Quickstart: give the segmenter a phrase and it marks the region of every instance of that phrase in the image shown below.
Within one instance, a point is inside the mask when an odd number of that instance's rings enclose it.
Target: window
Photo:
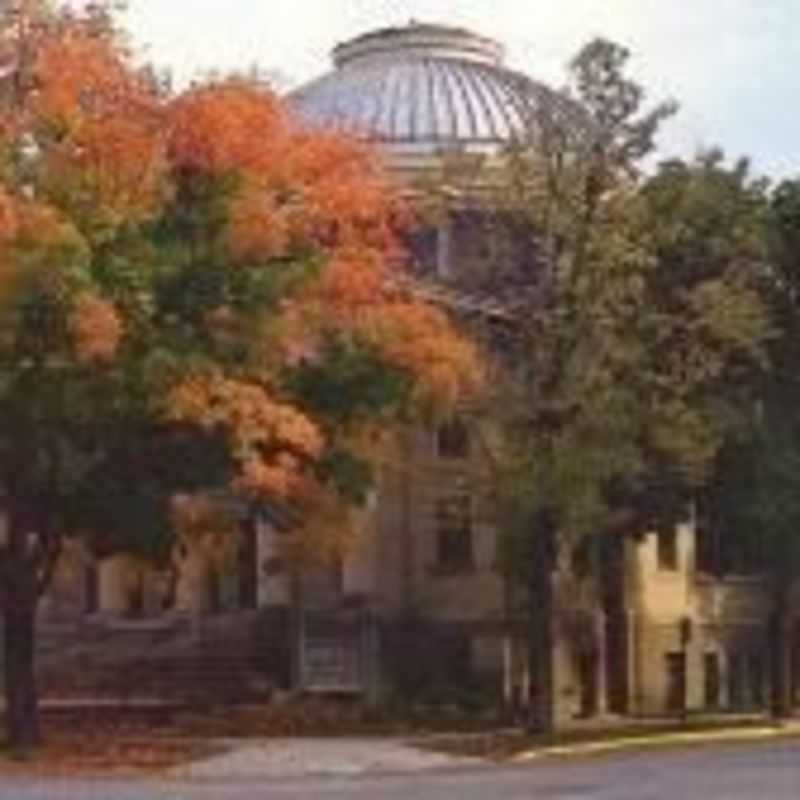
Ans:
[[[470,569],[473,564],[472,523],[472,498],[470,492],[465,489],[459,489],[439,499],[436,506],[437,567],[444,571],[461,571]]]
[[[437,432],[437,453],[440,458],[455,460],[468,458],[470,451],[470,437],[468,427],[460,417],[456,417],[441,425]]]
[[[663,528],[659,530],[657,535],[658,557],[658,563],[659,569],[673,571],[678,569],[677,531],[673,525],[668,528]]]
[[[430,225],[419,225],[406,235],[405,244],[410,256],[413,268],[420,272],[428,272],[437,267],[439,239],[439,232],[437,227]]]

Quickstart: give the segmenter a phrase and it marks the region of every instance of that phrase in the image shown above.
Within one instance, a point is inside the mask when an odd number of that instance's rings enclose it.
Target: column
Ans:
[[[594,634],[596,650],[596,689],[597,693],[596,702],[596,715],[602,716],[608,713],[608,687],[607,664],[606,621],[606,614],[601,611],[596,611],[594,617]]]

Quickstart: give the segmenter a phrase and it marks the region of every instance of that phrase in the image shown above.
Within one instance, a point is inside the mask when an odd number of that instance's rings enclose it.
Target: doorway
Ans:
[[[666,680],[666,710],[671,713],[683,713],[686,709],[686,655],[682,652],[672,652],[665,655]]]
[[[710,652],[705,654],[704,659],[704,703],[706,708],[712,710],[720,708],[721,678],[720,660],[719,654],[715,652]]]
[[[584,651],[579,655],[578,662],[580,685],[580,706],[579,713],[581,718],[590,718],[596,715],[598,710],[598,683],[597,679],[598,661],[597,653],[590,651]]]

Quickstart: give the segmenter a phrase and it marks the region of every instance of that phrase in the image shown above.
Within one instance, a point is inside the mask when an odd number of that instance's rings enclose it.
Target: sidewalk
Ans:
[[[401,739],[387,738],[365,738],[305,739],[275,739],[256,742],[229,742],[232,748],[230,752],[178,768],[170,773],[173,777],[192,780],[215,779],[243,779],[290,778],[327,775],[336,776],[352,776],[376,773],[402,773],[480,765],[485,762],[479,759],[423,750]]]
[[[684,721],[666,718],[645,718],[605,717],[586,720],[575,720],[563,726],[551,738],[527,733],[519,728],[509,728],[486,733],[438,734],[417,738],[416,742],[424,748],[456,755],[478,757],[489,761],[519,763],[551,757],[588,755],[649,748],[734,742],[759,741],[800,736],[800,719],[796,718],[776,723],[764,715],[750,714],[716,714],[694,716]]]
[[[628,736],[615,736],[606,729],[606,736],[598,731],[598,739],[547,746],[533,746],[518,753],[509,760],[516,763],[523,763],[550,757],[591,755],[639,749],[697,744],[717,744],[743,742],[755,742],[792,737],[800,737],[800,720],[796,719],[773,723],[763,718],[763,724],[743,724],[749,720],[741,720],[738,726],[733,723],[727,727],[679,730],[646,733],[646,722],[642,727],[642,733]]]
[[[664,727],[665,720],[640,720],[636,735],[618,735],[607,719],[584,721],[561,734],[565,739],[578,735],[581,741],[567,741],[549,745],[531,744],[531,739],[515,728],[491,733],[362,738],[357,737],[226,740],[218,743],[229,750],[212,758],[180,767],[171,773],[173,777],[194,780],[219,779],[262,779],[328,775],[349,776],[385,773],[401,773],[460,768],[488,767],[497,763],[520,764],[557,757],[579,757],[624,751],[672,746],[764,741],[789,736],[800,736],[800,720],[793,720],[776,727],[752,715],[740,715],[727,726],[721,724],[729,719],[716,718],[717,728],[659,731],[647,732],[658,726]],[[501,755],[473,746],[479,740],[486,742],[505,737],[516,742],[515,749]],[[617,731],[632,731],[631,720],[619,720]],[[715,718],[711,717],[706,722],[713,726]],[[696,720],[688,724],[697,727],[700,723]]]

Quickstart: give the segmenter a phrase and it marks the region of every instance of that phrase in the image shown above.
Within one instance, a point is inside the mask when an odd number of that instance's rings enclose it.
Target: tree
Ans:
[[[571,64],[572,101],[533,111],[528,139],[510,153],[510,204],[527,212],[543,253],[544,273],[539,297],[517,321],[517,362],[502,398],[506,445],[501,462],[509,566],[528,587],[530,661],[537,690],[532,724],[546,732],[553,729],[554,574],[559,563],[581,553],[597,579],[601,537],[673,524],[685,511],[692,492],[704,482],[709,466],[743,403],[734,388],[739,371],[750,373],[761,360],[769,323],[756,286],[764,255],[758,222],[764,186],[749,179],[744,165],[728,171],[716,155],[701,156],[695,163],[669,162],[647,179],[638,165],[652,149],[659,123],[675,111],[671,103],[643,113],[644,90],[625,76],[628,51],[602,39],[586,46]]]
[[[800,182],[788,179],[771,191],[766,222],[769,234],[770,262],[762,283],[773,321],[773,334],[768,344],[769,370],[762,375],[753,394],[748,426],[724,449],[718,461],[708,498],[719,543],[720,571],[736,567],[766,574],[770,591],[768,636],[771,671],[771,711],[776,718],[790,713],[791,613],[790,603],[792,587],[800,576],[800,420],[797,410],[800,399],[800,352],[798,348],[800,326],[798,255],[800,244]]]
[[[368,489],[374,455],[394,422],[445,404],[481,380],[474,350],[454,333],[445,315],[402,290],[396,234],[406,215],[371,151],[346,138],[303,128],[271,92],[238,79],[201,84],[173,97],[147,72],[133,69],[107,10],[92,4],[85,13],[47,11],[36,2],[23,2],[2,23],[9,68],[0,99],[0,320],[0,477],[7,525],[0,549],[0,595],[5,623],[7,722],[11,744],[31,748],[40,740],[33,664],[37,597],[46,589],[66,537],[80,537],[98,553],[133,552],[163,562],[169,559],[177,537],[208,528],[217,512],[210,498],[223,486],[250,502],[282,502],[302,521],[296,538],[317,549],[329,548]]]

